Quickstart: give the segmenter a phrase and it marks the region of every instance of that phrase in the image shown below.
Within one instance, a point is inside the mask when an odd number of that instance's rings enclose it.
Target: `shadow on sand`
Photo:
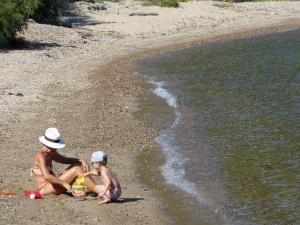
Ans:
[[[145,199],[143,198],[134,198],[126,197],[122,197],[117,200],[110,203],[130,203],[135,202],[142,201]],[[98,200],[97,195],[96,193],[92,192],[90,192],[90,191],[86,193],[87,199],[90,200]],[[72,197],[74,196],[70,193],[66,192],[64,194],[70,197]]]
[[[9,46],[4,48],[0,48],[0,53],[7,53],[11,51],[20,50],[40,50],[52,48],[57,47],[58,47],[62,46],[56,43],[47,43],[35,41],[28,41],[22,38],[19,38],[9,44]]]
[[[73,28],[72,27],[88,26],[91,25],[96,25],[106,23],[104,22],[92,20],[91,17],[79,14],[80,13],[70,11],[66,11],[63,16],[61,23],[62,26]],[[111,23],[115,23],[113,22],[108,22]]]
[[[133,202],[142,201],[145,199],[143,198],[130,198],[122,197],[120,198],[116,201],[114,202],[119,203],[128,203]],[[87,192],[86,195],[88,196],[97,197],[97,194],[93,192]]]
[[[143,198],[123,198],[123,197],[119,199],[115,202],[118,203],[126,203],[135,202],[142,201],[145,199]]]

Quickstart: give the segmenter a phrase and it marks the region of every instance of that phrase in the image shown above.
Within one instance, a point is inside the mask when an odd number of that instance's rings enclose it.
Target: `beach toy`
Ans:
[[[18,195],[14,192],[2,191],[1,192],[0,190],[0,195],[1,197],[6,196],[15,196]]]
[[[33,200],[34,198],[35,200],[35,194],[31,194],[30,193],[29,198]]]
[[[42,197],[42,196],[39,192],[35,191],[25,191],[24,194],[24,196],[28,197],[33,200],[34,199],[41,199]]]
[[[87,188],[84,184],[84,176],[78,176],[75,181],[71,187],[72,191],[72,195],[76,198],[74,199],[80,200],[84,200],[86,195]]]

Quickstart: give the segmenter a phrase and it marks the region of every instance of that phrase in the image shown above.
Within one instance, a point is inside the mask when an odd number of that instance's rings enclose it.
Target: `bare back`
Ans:
[[[116,176],[112,171],[110,168],[106,167],[102,167],[101,170],[101,179],[104,185],[106,185],[107,182],[110,182],[105,179],[108,178],[111,182],[109,189],[112,190],[117,189],[115,188],[119,189],[121,188],[120,184]]]
[[[41,166],[39,160],[40,157],[43,157],[45,161],[46,166],[49,172],[52,172],[53,165],[52,162],[53,159],[51,155],[47,155],[47,156],[43,154],[43,150],[38,150],[35,154],[33,158],[32,164],[32,168],[35,169],[42,169],[40,168]]]

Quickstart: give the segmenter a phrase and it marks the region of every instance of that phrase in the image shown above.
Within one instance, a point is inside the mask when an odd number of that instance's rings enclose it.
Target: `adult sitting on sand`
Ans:
[[[72,158],[66,157],[58,153],[56,149],[62,149],[65,145],[64,140],[60,138],[60,134],[56,128],[48,128],[45,133],[45,135],[38,138],[43,145],[43,147],[36,152],[33,159],[31,171],[31,176],[35,179],[37,191],[42,195],[55,194],[61,194],[70,189],[70,185],[74,180],[77,176],[81,176],[90,169],[89,168],[88,164],[84,161],[77,158]],[[57,176],[54,174],[52,161],[65,164],[70,164],[71,166],[66,169],[61,175]],[[93,180],[89,177],[85,177],[84,182],[85,186],[90,190],[96,193],[98,193],[95,188],[96,186]]]

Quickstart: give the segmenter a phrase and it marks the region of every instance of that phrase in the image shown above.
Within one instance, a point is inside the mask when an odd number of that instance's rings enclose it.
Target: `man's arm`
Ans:
[[[53,160],[60,163],[65,164],[74,164],[78,163],[79,164],[81,163],[80,159],[76,158],[66,157],[62,155],[57,152],[56,151],[53,155]]]
[[[53,160],[60,163],[65,164],[80,164],[83,168],[83,169],[86,173],[89,169],[89,167],[87,163],[83,160],[81,160],[77,158],[66,157],[62,155],[57,152],[55,152],[53,156]]]

